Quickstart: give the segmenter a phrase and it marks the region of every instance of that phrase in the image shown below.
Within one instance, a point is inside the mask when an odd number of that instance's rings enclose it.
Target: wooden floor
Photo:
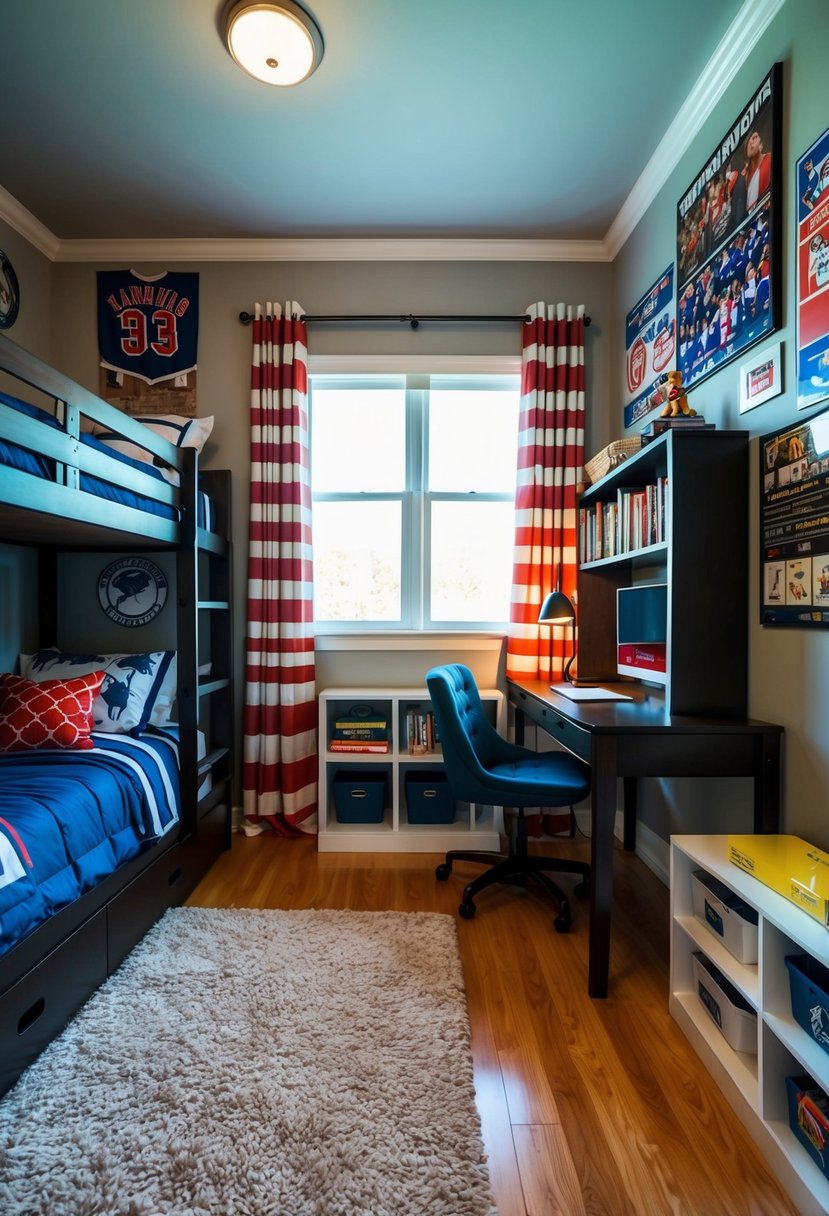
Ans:
[[[188,901],[192,906],[437,911],[455,915],[467,988],[477,1098],[499,1216],[797,1216],[745,1130],[668,1013],[668,898],[666,889],[636,857],[617,848],[609,998],[591,1001],[586,992],[587,906],[574,898],[574,926],[567,936],[552,929],[552,904],[543,896],[516,889],[492,889],[477,897],[478,915],[470,922],[456,916],[464,876],[481,872],[478,866],[460,863],[446,884],[434,879],[435,855],[317,854],[314,838],[234,837],[232,850],[221,858]],[[586,842],[553,846],[588,859]]]

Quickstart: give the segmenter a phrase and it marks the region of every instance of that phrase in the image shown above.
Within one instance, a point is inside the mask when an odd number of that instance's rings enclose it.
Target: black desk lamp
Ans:
[[[575,610],[571,600],[558,588],[547,595],[542,605],[538,619],[538,624],[557,625],[571,624],[573,642],[572,653],[563,670],[563,678],[564,682],[570,682],[570,669],[575,657]],[[551,668],[552,666],[552,634],[551,636]]]

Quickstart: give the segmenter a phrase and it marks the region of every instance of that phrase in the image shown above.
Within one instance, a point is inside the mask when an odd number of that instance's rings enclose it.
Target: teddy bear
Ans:
[[[696,411],[689,406],[686,394],[682,386],[682,372],[678,370],[668,371],[665,376],[666,388],[666,403],[661,413],[661,417],[674,417],[681,414],[690,417],[696,416]]]

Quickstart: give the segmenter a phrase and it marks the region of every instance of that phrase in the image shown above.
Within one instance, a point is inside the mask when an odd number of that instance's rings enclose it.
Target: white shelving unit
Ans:
[[[454,821],[446,824],[414,824],[408,823],[405,790],[406,773],[414,769],[443,769],[441,750],[417,754],[408,751],[406,716],[410,706],[424,711],[432,707],[426,688],[328,688],[319,694],[319,746],[320,752],[318,849],[322,852],[443,852],[453,849],[499,850],[502,825],[502,808],[473,806],[457,803]],[[386,804],[381,824],[340,823],[337,819],[332,785],[335,774],[351,770],[379,770],[388,773]],[[328,751],[335,721],[357,704],[369,705],[389,722],[389,753],[349,753]],[[481,700],[495,727],[504,732],[506,709],[504,694],[496,690],[480,690]]]
[[[736,1111],[803,1216],[829,1213],[829,1181],[790,1130],[785,1076],[807,1073],[829,1094],[829,1055],[801,1028],[792,1015],[789,979],[784,960],[789,955],[806,954],[829,966],[829,930],[793,904],[728,861],[727,836],[673,836],[671,842],[671,932],[670,1011]],[[758,964],[743,966],[693,912],[691,874],[701,868],[717,878],[758,913]],[[756,1055],[732,1050],[697,996],[692,969],[692,953],[701,949],[757,1012]]]

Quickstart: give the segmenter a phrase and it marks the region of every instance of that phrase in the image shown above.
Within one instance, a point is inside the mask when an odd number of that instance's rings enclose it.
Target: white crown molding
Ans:
[[[696,84],[665,133],[604,238],[610,262],[615,258],[664,185],[748,55],[787,0],[745,0]]]
[[[215,262],[362,261],[468,261],[603,262],[608,260],[604,242],[598,241],[447,239],[242,239],[230,240],[205,238],[174,240],[68,240],[60,242],[55,260],[62,262],[128,261],[132,262],[181,261]]]
[[[300,239],[238,240],[212,239],[60,240],[0,186],[0,219],[5,221],[52,262],[166,262],[411,261],[612,262],[662,188],[731,80],[786,0],[745,0],[703,73],[669,127],[602,240],[414,239]]]
[[[25,238],[29,243],[46,256],[49,260],[54,261],[60,247],[60,240],[15,199],[11,194],[0,186],[0,218],[8,223],[11,228]]]

